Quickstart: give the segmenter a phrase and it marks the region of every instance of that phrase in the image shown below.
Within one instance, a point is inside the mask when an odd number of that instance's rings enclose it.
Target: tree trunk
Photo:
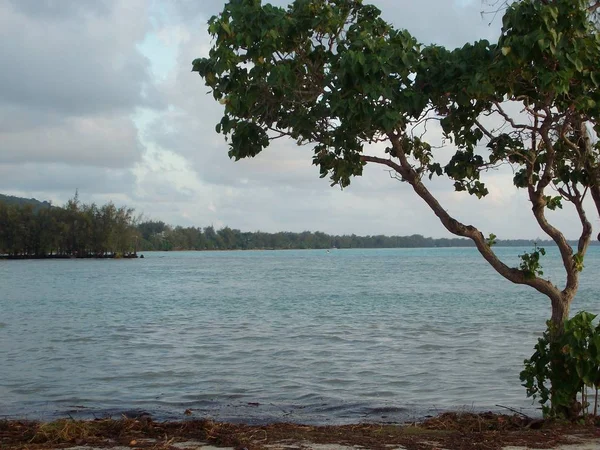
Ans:
[[[564,325],[569,315],[570,304],[575,296],[564,293],[558,298],[552,298],[552,314],[550,326],[550,349],[551,359],[550,363],[551,399],[552,414],[555,416],[569,419],[577,417],[581,410],[581,405],[577,399],[578,389],[573,390],[568,388],[572,385],[571,381],[572,375],[569,371],[569,366],[566,361],[566,357],[561,347],[560,340],[564,332]]]
[[[556,327],[557,331],[560,331],[558,337],[562,334],[564,323],[568,318],[570,306],[573,296],[568,296],[564,294],[556,298],[552,298],[552,312],[551,321],[553,326]]]
[[[599,215],[600,215],[600,186],[597,184],[600,183],[600,179],[594,185],[590,187],[590,191],[592,195],[593,200]],[[598,237],[598,241],[600,241],[600,234],[599,232],[597,239]]]

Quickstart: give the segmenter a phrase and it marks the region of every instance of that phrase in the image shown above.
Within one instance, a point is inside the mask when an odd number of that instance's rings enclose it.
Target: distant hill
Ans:
[[[36,199],[32,198],[29,199],[1,194],[0,195],[0,202],[11,205],[33,205],[35,211],[44,208],[48,208],[52,207],[51,203],[44,201],[40,201]]]

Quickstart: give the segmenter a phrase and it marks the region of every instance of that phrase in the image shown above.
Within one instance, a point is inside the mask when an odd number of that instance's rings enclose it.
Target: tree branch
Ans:
[[[455,235],[471,239],[484,259],[502,276],[513,283],[528,285],[549,297],[554,301],[562,295],[557,287],[548,281],[537,277],[529,279],[524,271],[507,266],[494,253],[481,232],[473,226],[464,224],[451,217],[422,182],[417,174],[408,161],[398,137],[394,135],[389,136],[400,161],[400,164],[388,159],[371,156],[362,156],[362,161],[381,164],[391,168],[399,173],[404,181],[408,182],[416,193],[430,208],[448,231]]]
[[[524,129],[528,130],[535,131],[534,127],[533,127],[529,125],[517,124],[504,110],[500,105],[500,103],[496,101],[493,102],[497,109],[497,111],[505,120],[507,122],[515,129]]]
[[[400,174],[402,181],[407,181],[404,176],[405,170],[401,166],[390,159],[366,155],[361,156],[361,160],[366,163],[366,162],[370,162],[382,165],[385,165],[391,168],[399,174]]]
[[[573,201],[575,205],[576,209],[582,225],[582,232],[578,244],[578,252],[581,256],[585,256],[587,250],[591,239],[592,230],[592,226],[587,218],[585,210],[583,206],[583,200],[585,196],[585,190],[582,196],[576,186],[574,186],[574,191],[575,197]]]
[[[476,119],[474,122],[477,127],[491,140],[495,138],[495,136],[489,131]]]
[[[552,182],[553,176],[553,169],[556,156],[554,146],[549,136],[549,132],[552,124],[551,112],[547,110],[547,117],[543,122],[540,130],[540,134],[545,146],[547,156],[546,158],[544,172],[537,185],[537,192],[541,196],[545,188]]]
[[[590,187],[590,191],[595,204],[599,215],[600,215],[600,185],[596,182],[597,183],[591,186]],[[600,232],[598,235],[598,239],[600,242]]]
[[[570,291],[575,292],[578,285],[578,273],[575,269],[574,265],[572,248],[566,239],[562,232],[549,223],[545,215],[546,200],[544,198],[544,190],[537,190],[530,184],[528,188],[529,198],[532,204],[532,211],[534,216],[540,227],[547,235],[551,237],[558,247],[567,276],[567,281],[565,291]]]

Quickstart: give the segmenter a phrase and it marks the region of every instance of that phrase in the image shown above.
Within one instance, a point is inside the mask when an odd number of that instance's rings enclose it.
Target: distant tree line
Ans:
[[[267,233],[259,231],[255,232],[245,232],[227,227],[216,230],[212,225],[204,228],[192,227],[170,226],[161,221],[147,221],[139,224],[137,228],[141,236],[139,250],[234,250],[257,249],[322,249],[337,248],[341,249],[358,248],[410,248],[433,247],[470,247],[475,246],[471,240],[456,238],[447,238],[437,239],[425,237],[417,234],[409,236],[392,236],[378,235],[370,236],[344,235],[331,235],[321,232],[315,232],[305,231],[300,233],[288,232]],[[552,246],[552,242],[548,241],[518,240],[497,240],[497,246],[533,246],[534,244]]]
[[[142,220],[134,216],[134,210],[126,207],[116,207],[112,202],[101,206],[80,203],[77,194],[62,207],[56,207],[47,202],[4,196],[0,197],[0,256],[12,258],[77,257],[83,258],[98,257],[135,256],[138,251],[207,250],[291,249],[408,248],[437,247],[472,247],[473,241],[460,238],[449,238],[435,239],[416,234],[409,236],[384,236],[331,235],[321,232],[245,232],[227,227],[216,230],[213,226],[201,227],[171,226],[162,221]],[[551,241],[515,240],[496,240],[498,246],[533,246],[534,242],[540,245],[553,246]]]
[[[76,195],[63,208],[53,207],[49,203],[19,202],[13,201],[9,203],[0,200],[0,255],[16,258],[71,257],[102,257],[131,256],[135,254],[135,243],[139,237],[132,209],[124,207],[117,208],[114,204],[110,203],[99,207],[95,204],[82,204]]]
[[[256,249],[314,249],[343,248],[375,248],[455,246],[470,246],[471,242],[464,239],[438,239],[426,238],[420,235],[404,236],[383,236],[331,235],[321,232],[304,231],[299,233],[287,232],[268,233],[259,231],[255,232],[245,232],[227,227],[216,230],[213,226],[201,227],[192,227],[170,226],[161,221],[149,221],[138,224],[138,229],[141,235],[140,250],[233,250]]]

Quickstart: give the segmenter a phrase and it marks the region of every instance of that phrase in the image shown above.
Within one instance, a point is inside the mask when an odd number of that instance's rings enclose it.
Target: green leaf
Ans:
[[[231,35],[231,29],[229,24],[225,22],[221,22],[221,26],[224,31],[229,35]]]
[[[580,59],[575,56],[574,56],[569,53],[567,53],[566,56],[569,61],[573,64],[578,72],[582,72],[583,70],[583,65]]]

